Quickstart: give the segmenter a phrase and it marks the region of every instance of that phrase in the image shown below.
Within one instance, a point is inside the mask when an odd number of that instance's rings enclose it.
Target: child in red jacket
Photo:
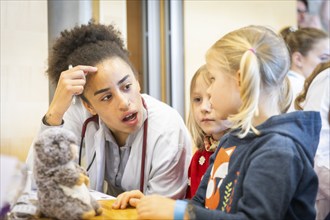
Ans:
[[[215,118],[215,113],[209,101],[209,96],[206,91],[211,83],[207,69],[205,65],[202,65],[196,72],[191,80],[190,93],[190,110],[187,124],[193,138],[195,146],[197,149],[190,163],[188,174],[189,180],[186,197],[190,199],[195,195],[201,180],[209,165],[209,159],[216,149],[219,143],[219,140],[227,129],[227,121],[219,120]]]

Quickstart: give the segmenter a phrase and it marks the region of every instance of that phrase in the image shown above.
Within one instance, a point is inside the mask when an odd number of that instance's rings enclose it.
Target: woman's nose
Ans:
[[[130,101],[128,97],[127,98],[124,94],[120,94],[118,98],[119,98],[119,109],[123,111],[124,111],[128,110],[130,105]]]

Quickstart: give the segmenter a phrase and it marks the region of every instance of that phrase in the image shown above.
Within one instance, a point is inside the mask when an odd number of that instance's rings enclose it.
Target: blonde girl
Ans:
[[[315,219],[315,211],[314,207],[318,184],[316,175],[313,168],[313,159],[318,142],[321,125],[320,113],[300,111],[282,115],[283,110],[290,104],[291,98],[285,99],[289,88],[285,80],[289,65],[289,56],[288,51],[282,38],[268,28],[261,26],[248,26],[229,33],[216,42],[208,51],[206,55],[207,68],[210,74],[212,84],[207,91],[210,95],[210,102],[216,113],[216,117],[221,120],[229,120],[232,124],[231,131],[223,136],[215,153],[211,156],[210,165],[205,174],[195,195],[191,201],[181,200],[173,200],[156,195],[144,196],[135,192],[129,192],[118,199],[122,206],[126,202],[136,206],[140,218],[145,219],[293,219]]]
[[[192,198],[195,194],[202,178],[209,165],[209,159],[216,149],[219,143],[219,140],[227,129],[228,123],[225,121],[219,120],[215,117],[215,113],[209,101],[209,95],[206,91],[211,82],[209,76],[206,65],[202,65],[196,72],[191,80],[190,93],[190,108],[187,125],[192,135],[195,145],[197,149],[191,161],[188,172],[188,186],[186,198]]]

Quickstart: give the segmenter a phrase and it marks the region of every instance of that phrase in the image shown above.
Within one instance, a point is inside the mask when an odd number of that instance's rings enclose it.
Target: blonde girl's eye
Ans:
[[[193,100],[194,103],[200,103],[202,101],[201,97],[194,97]]]

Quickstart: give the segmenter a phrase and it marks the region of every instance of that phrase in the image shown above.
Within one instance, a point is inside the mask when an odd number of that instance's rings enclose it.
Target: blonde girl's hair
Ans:
[[[195,119],[194,114],[193,107],[194,109],[192,94],[196,86],[196,82],[198,77],[199,77],[200,75],[208,87],[211,83],[210,79],[208,75],[208,71],[205,64],[196,71],[191,81],[190,90],[190,108],[188,116],[187,126],[192,136],[195,146],[199,149],[201,149],[204,145],[204,138],[205,134],[201,128],[197,123]]]
[[[309,77],[305,79],[304,87],[301,93],[296,97],[294,105],[296,110],[303,110],[301,104],[305,101],[308,90],[311,84],[318,74],[325,70],[325,69],[330,68],[330,61],[327,62],[318,64],[312,73]]]
[[[290,64],[289,53],[286,47],[284,40],[269,28],[261,26],[248,26],[229,33],[216,42],[208,51],[206,55],[207,64],[216,68],[235,77],[238,71],[240,72],[240,79],[241,91],[240,95],[242,104],[237,114],[229,115],[227,119],[233,123],[232,129],[240,129],[238,136],[241,138],[245,137],[251,129],[257,135],[261,133],[252,125],[253,117],[259,115],[260,93],[270,94],[268,100],[272,106],[277,107],[280,112],[285,112],[292,100],[290,96],[291,92],[289,84],[285,78],[289,69]]]
[[[291,84],[288,76],[285,76],[284,82],[280,88],[280,92],[278,101],[278,105],[280,109],[279,109],[281,113],[286,113],[291,105],[291,103],[293,99],[293,94],[291,90]]]

